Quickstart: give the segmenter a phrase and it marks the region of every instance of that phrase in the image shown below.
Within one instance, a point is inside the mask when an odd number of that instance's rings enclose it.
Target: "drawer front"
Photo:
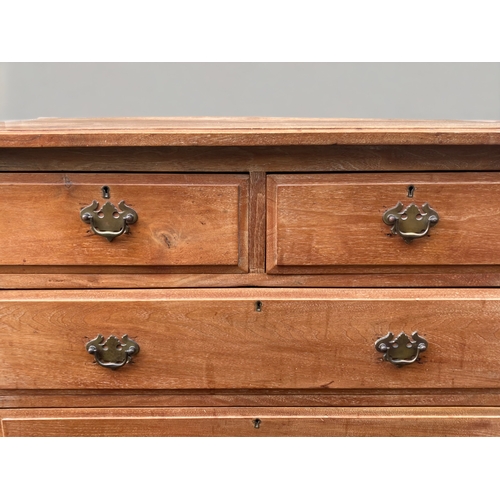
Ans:
[[[38,437],[53,436],[79,437],[84,436],[248,436],[254,437],[275,436],[448,436],[500,436],[500,408],[438,408],[288,408],[221,408],[207,407],[202,408],[142,409],[113,409],[22,410],[0,411],[3,435],[7,437],[26,436]]]
[[[445,173],[427,174],[410,173],[406,174],[322,174],[268,175],[268,201],[267,266],[268,272],[278,273],[379,272],[448,272],[456,265],[462,270],[467,266],[496,266],[500,264],[500,235],[494,228],[500,195],[500,175],[496,173]],[[398,225],[384,222],[382,215],[399,204],[403,207],[397,211]],[[409,218],[417,228],[413,233],[406,228],[403,218]],[[437,223],[431,217],[434,213],[424,208],[425,203],[437,214]],[[413,204],[417,207],[408,212],[402,213]],[[419,237],[409,238],[416,233]]]
[[[0,292],[0,389],[292,389],[325,391],[329,389],[500,388],[500,290],[365,290],[331,289],[289,290],[283,289],[199,290],[48,291]],[[121,339],[124,334],[138,344],[139,351],[130,355],[131,362],[115,370],[98,365],[108,362],[101,351],[89,353],[86,346],[100,334],[102,343],[111,336]],[[375,343],[390,333],[412,335],[415,331],[428,344],[426,351],[417,351],[414,361],[402,367],[397,366],[398,357],[376,350]]]
[[[0,266],[112,266],[116,269],[126,266],[166,266],[163,272],[173,269],[177,272],[200,269],[227,272],[248,272],[248,175],[142,175],[120,174],[1,174],[0,179],[0,198],[2,202],[2,216],[0,220],[0,230],[4,236],[0,256]],[[87,223],[81,218],[81,210],[95,201],[99,204],[95,210],[90,208],[86,211],[94,215],[109,201],[117,210],[101,218],[99,213]],[[118,207],[122,200],[137,213],[137,221],[130,224],[120,219],[129,213]],[[103,219],[108,222],[112,218],[117,220],[112,232],[117,235],[125,226],[125,233],[109,238],[102,235],[110,232]]]

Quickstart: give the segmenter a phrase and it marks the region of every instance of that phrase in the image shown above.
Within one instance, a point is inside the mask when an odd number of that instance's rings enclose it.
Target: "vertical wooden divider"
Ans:
[[[265,255],[266,233],[266,173],[255,171],[250,173],[249,208],[249,273],[265,273]]]

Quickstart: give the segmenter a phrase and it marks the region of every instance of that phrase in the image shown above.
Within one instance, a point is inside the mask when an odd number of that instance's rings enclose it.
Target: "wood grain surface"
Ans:
[[[79,266],[164,266],[186,272],[196,266],[224,267],[233,272],[248,272],[248,176],[224,174],[191,175],[87,174],[4,174],[0,176],[0,198],[2,202],[2,216],[0,220],[0,232],[9,237],[3,238],[0,265],[9,266]],[[138,213],[139,220],[130,227],[130,232],[116,238],[111,242],[93,232],[80,218],[80,210],[97,199],[101,207],[106,201],[101,194],[104,185],[110,188],[110,201],[116,205],[123,200]]]
[[[262,172],[250,172],[250,190],[249,197],[250,201],[249,208],[249,269],[250,273],[265,273],[265,266],[266,224],[266,175]]]
[[[45,118],[35,120],[0,122],[0,147],[143,146],[156,146],[277,145],[291,145],[314,144],[319,145],[342,144],[500,144],[500,121],[427,121],[289,118],[226,118],[220,117],[186,118],[129,118],[67,119]]]
[[[5,266],[0,269],[0,289],[84,289],[107,288],[115,289],[170,288],[215,288],[226,287],[230,288],[247,287],[277,288],[288,287],[300,288],[323,287],[339,288],[348,287],[368,287],[373,288],[396,287],[466,287],[470,288],[500,286],[500,268],[492,266],[467,266],[446,268],[439,272],[431,269],[426,272],[414,267],[398,268],[399,272],[389,267],[384,274],[379,272],[354,273],[344,268],[341,274],[319,274],[301,275],[267,274],[260,273],[236,274],[224,268],[218,268],[217,273],[207,274],[202,271],[182,274],[168,273],[162,268],[150,268],[146,274],[144,267],[138,268],[130,266],[118,273],[113,266],[113,271],[103,275],[102,268],[90,267],[43,267],[32,266],[24,268]],[[25,271],[18,275],[19,270]]]
[[[352,272],[372,272],[377,272],[376,266],[392,267],[397,272],[401,272],[400,266],[419,266],[417,273],[429,271],[422,266],[431,266],[435,273],[441,271],[441,267],[500,265],[500,239],[492,228],[499,213],[497,200],[500,196],[500,173],[403,173],[397,174],[318,174],[268,175],[267,272],[305,273],[346,272],[341,266],[353,266]],[[413,203],[420,207],[427,202],[439,215],[439,221],[426,236],[407,243],[398,235],[393,235],[389,226],[382,221],[382,214],[395,206],[399,201],[406,207]],[[414,186],[413,198],[408,197],[408,186]]]
[[[0,389],[309,389],[419,389],[500,388],[500,358],[495,347],[500,337],[500,292],[494,289],[448,290],[280,289],[194,290],[48,291],[2,291],[0,297]],[[132,364],[115,371],[99,367],[85,349],[85,344],[99,334],[120,336],[127,334],[141,346],[141,351]],[[398,334],[402,331],[410,334],[416,331],[428,341],[429,347],[417,363],[399,368],[384,360],[374,347],[375,341],[390,332]],[[257,312],[257,301],[262,303]]]
[[[500,436],[500,289],[500,238],[495,230],[500,192],[500,122],[304,119],[282,118],[128,118],[122,119],[43,119],[0,123],[0,198],[2,202],[0,264],[0,435],[20,436]],[[101,186],[111,187],[111,203],[123,200],[139,213],[139,221],[111,243],[93,233],[79,218],[81,208],[102,197]],[[382,222],[382,212],[398,203],[429,203],[441,218],[428,237],[406,244]],[[132,337],[142,348],[131,364],[114,371],[96,365],[84,345],[98,334]],[[417,330],[430,344],[417,363],[401,368],[390,365],[374,347],[375,341],[389,332],[410,334]],[[409,184],[416,187],[413,198],[406,197]]]
[[[34,389],[0,390],[0,408],[55,408],[156,407],[234,407],[238,406],[257,407],[327,407],[348,406],[352,407],[401,406],[419,407],[424,406],[500,406],[500,389],[331,389],[323,388],[302,390],[205,390],[146,390],[142,389],[112,390],[99,389],[93,390],[84,389],[76,390],[46,390]]]
[[[500,162],[500,145],[488,145],[449,146],[445,145],[409,145],[389,146],[368,144],[363,146],[348,145],[314,146],[258,146],[242,147],[238,146],[128,147],[92,147],[0,148],[0,171],[51,172],[183,172],[299,172],[318,172],[423,171],[470,171],[497,170]]]
[[[500,408],[449,407],[411,408],[407,407],[391,408],[258,408],[181,408],[161,409],[153,408],[131,409],[116,408],[112,409],[18,410],[0,410],[0,415],[3,435],[8,437],[23,436],[37,437],[50,436],[198,436],[249,436],[253,437],[276,436],[391,436],[405,437],[434,436],[500,436]]]

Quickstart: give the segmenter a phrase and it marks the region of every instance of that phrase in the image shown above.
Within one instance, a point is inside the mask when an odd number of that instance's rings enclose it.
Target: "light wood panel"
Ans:
[[[395,406],[411,406],[415,407],[430,406],[500,406],[500,389],[403,389],[397,390],[369,389],[354,389],[340,390],[323,388],[308,390],[176,390],[48,390],[0,390],[0,408],[76,408],[80,407],[93,408],[118,407],[231,407],[236,406],[259,407],[315,407],[350,406],[354,407]]]
[[[262,172],[250,172],[250,194],[249,217],[249,267],[250,273],[265,273],[265,256],[266,234],[266,175]]]
[[[430,121],[286,118],[230,118],[220,117],[186,118],[113,118],[91,119],[62,119],[46,118],[35,120],[0,122],[0,147],[137,146],[182,146],[251,145],[255,146],[315,144],[320,145],[343,144],[500,144],[500,121]]]
[[[0,265],[9,266],[115,266],[165,266],[174,270],[188,272],[197,266],[224,268],[233,272],[248,272],[248,175],[192,175],[86,174],[2,174],[0,178],[0,198],[2,202],[2,216],[0,220],[0,232],[8,237],[3,238]],[[106,201],[102,195],[102,185],[110,188],[110,201],[116,205],[123,200],[138,213],[138,221],[130,227],[130,232],[116,238],[111,242],[93,233],[89,225],[80,220],[80,210],[97,199],[101,207]]]
[[[426,436],[500,436],[500,408],[494,408],[440,407],[428,408],[284,408],[276,409],[264,408],[230,408],[118,409],[103,410],[91,409],[46,410],[0,410],[3,435],[8,437],[23,436],[37,437],[46,436],[191,436],[249,436],[253,437],[276,436],[383,436],[387,437]]]
[[[378,272],[377,266],[384,266],[397,273],[412,271],[407,266],[419,266],[412,272],[429,272],[429,265],[436,273],[453,266],[483,266],[500,264],[500,236],[496,235],[494,227],[498,212],[498,200],[500,196],[500,173],[409,173],[405,174],[318,174],[272,175],[268,177],[267,272],[302,273],[346,272],[346,267],[352,266],[351,272]],[[383,222],[382,216],[386,210],[395,206],[400,201],[405,207],[413,203],[420,207],[427,202],[439,215],[439,223],[431,228],[427,236],[407,243],[398,235],[392,235],[390,227]],[[408,188],[414,186],[413,198],[408,197]]]
[[[341,271],[345,274],[324,274],[296,275],[252,273],[244,274],[235,274],[224,268],[217,268],[217,274],[206,274],[201,271],[196,273],[166,274],[164,269],[150,268],[146,274],[143,268],[139,269],[129,268],[127,273],[114,272],[102,275],[98,269],[80,268],[72,269],[57,267],[31,267],[22,269],[25,274],[17,274],[19,268],[6,267],[1,269],[6,274],[0,274],[0,289],[71,289],[116,288],[120,289],[135,288],[185,288],[210,287],[214,288],[225,287],[233,288],[240,287],[290,287],[299,288],[322,287],[368,287],[372,288],[395,287],[479,287],[500,286],[500,268],[491,266],[467,268],[467,266],[446,268],[442,273],[437,273],[431,269],[425,272],[417,268],[403,268],[396,272],[389,267],[384,274],[375,272],[362,274],[350,272],[348,268]]]
[[[0,297],[0,389],[286,389],[319,390],[326,389],[500,388],[500,357],[496,347],[500,339],[500,292],[496,290],[435,290],[269,289],[209,290],[189,290],[53,291],[2,291]],[[133,364],[114,371],[96,365],[84,345],[99,334],[121,336],[126,333],[142,347]],[[389,332],[397,334],[402,331],[410,334],[415,331],[428,340],[429,347],[417,363],[400,368],[384,361],[374,347],[375,341]],[[256,302],[261,301],[261,312],[257,311]]]

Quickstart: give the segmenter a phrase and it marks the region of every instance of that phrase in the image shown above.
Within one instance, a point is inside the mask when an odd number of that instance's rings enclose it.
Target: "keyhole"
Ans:
[[[253,420],[252,421],[252,422],[254,426],[255,429],[259,429],[261,424],[261,420],[257,418]]]
[[[256,312],[261,312],[262,310],[262,303],[261,301],[257,301],[255,304],[255,308]]]
[[[413,198],[414,193],[415,189],[415,186],[413,185],[409,185],[408,188],[408,192],[407,196],[410,198]]]
[[[104,199],[109,199],[110,197],[110,188],[107,186],[102,186],[102,195]]]

